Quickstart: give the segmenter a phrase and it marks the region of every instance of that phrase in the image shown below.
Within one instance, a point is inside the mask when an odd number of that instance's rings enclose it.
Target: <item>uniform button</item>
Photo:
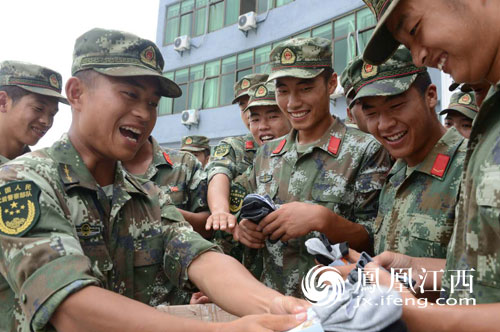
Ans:
[[[22,303],[26,303],[27,302],[27,298],[26,294],[22,294],[21,299]]]

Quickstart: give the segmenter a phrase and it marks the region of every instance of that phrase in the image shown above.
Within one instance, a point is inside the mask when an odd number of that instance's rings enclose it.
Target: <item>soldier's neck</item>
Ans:
[[[11,140],[7,139],[3,139],[1,140],[0,149],[0,155],[1,155],[9,159],[14,159],[19,156],[23,154],[26,145],[22,143],[15,140]]]
[[[298,130],[297,138],[297,142],[302,145],[312,143],[320,139],[331,126],[335,119],[331,116],[328,111],[328,115],[318,121],[316,121],[314,125],[309,128],[301,130]]]
[[[146,142],[140,149],[135,156],[134,159],[123,163],[126,170],[135,175],[141,175],[145,174],[153,160],[153,145],[148,139]]]

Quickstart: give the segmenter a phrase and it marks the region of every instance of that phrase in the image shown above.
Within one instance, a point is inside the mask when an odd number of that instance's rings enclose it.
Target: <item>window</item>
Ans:
[[[216,30],[221,29],[224,25],[224,1],[220,1],[210,5],[209,14],[209,32],[212,32]]]
[[[334,68],[337,73],[341,73],[345,68],[347,64],[352,58],[356,56],[355,31],[356,30],[355,21],[355,14],[351,14],[335,21],[334,24],[334,41],[333,45],[334,55]]]

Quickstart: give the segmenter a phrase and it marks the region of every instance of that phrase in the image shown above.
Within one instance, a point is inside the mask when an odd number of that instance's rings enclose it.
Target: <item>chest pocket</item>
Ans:
[[[311,194],[313,202],[326,207],[336,213],[348,218],[351,216],[352,202],[344,201],[343,189],[341,190],[332,183],[326,182],[322,182],[318,183],[314,183]]]
[[[135,299],[148,303],[150,295],[153,293],[153,288],[155,283],[162,273],[162,264],[164,253],[163,235],[160,234],[147,238],[135,240],[134,261],[134,289]]]
[[[170,199],[173,205],[180,208],[184,208],[188,201],[188,198],[186,194],[186,188],[185,184],[176,184],[178,185],[166,186],[162,187],[162,188],[165,193]]]
[[[107,285],[108,275],[113,268],[113,262],[110,255],[101,232],[88,236],[81,236],[79,233],[79,238],[81,246],[85,254],[91,261],[93,266],[97,266],[102,276],[98,276],[106,289]],[[87,223],[83,225],[85,231]],[[78,231],[79,227],[77,225],[77,232],[80,233],[80,231]],[[100,273],[96,273],[97,275]]]
[[[453,221],[451,220],[435,219],[427,215],[411,215],[410,218],[408,227],[409,235],[408,254],[412,256],[421,257],[446,258],[448,244],[450,240],[453,229]]]

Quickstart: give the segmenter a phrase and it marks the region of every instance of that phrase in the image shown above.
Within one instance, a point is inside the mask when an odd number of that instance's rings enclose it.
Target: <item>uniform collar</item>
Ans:
[[[338,118],[335,118],[333,122],[317,142],[317,143],[310,148],[305,154],[313,151],[314,149],[318,148],[329,154],[333,157],[337,157],[341,153],[342,144],[347,128]],[[296,150],[296,146],[295,144],[298,132],[298,130],[292,129],[292,131],[279,141],[277,148],[272,153],[273,156],[282,155],[289,151]],[[281,149],[279,148],[283,145]]]
[[[414,172],[417,171],[426,174],[439,180],[444,181],[453,159],[458,149],[465,139],[454,127],[447,130],[447,131],[435,145],[422,162],[415,167]],[[407,163],[402,159],[398,159],[389,173],[390,181],[399,181],[392,176],[407,167]],[[402,175],[406,178],[406,173]]]
[[[84,163],[81,157],[72,144],[67,134],[64,134],[61,139],[55,142],[47,151],[47,152],[57,164],[59,176],[62,182],[66,192],[76,187],[82,187],[90,190],[97,191],[98,185]],[[139,193],[147,195],[140,182],[132,176],[126,172],[119,161],[116,166],[114,186],[122,187],[127,193]]]
[[[259,145],[256,141],[251,133],[249,133],[244,136],[245,146],[245,150],[248,151],[255,151],[258,149]]]

